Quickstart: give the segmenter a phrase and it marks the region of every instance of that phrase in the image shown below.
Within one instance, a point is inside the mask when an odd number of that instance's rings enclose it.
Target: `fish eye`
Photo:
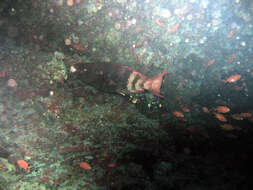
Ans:
[[[77,69],[75,66],[71,66],[70,68],[70,72],[74,73],[75,71],[76,73]]]

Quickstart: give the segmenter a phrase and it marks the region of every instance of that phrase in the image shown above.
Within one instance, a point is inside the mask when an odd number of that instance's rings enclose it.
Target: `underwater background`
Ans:
[[[140,190],[209,190],[243,190],[252,189],[253,125],[253,0],[247,0],[47,0],[0,0],[0,190]]]

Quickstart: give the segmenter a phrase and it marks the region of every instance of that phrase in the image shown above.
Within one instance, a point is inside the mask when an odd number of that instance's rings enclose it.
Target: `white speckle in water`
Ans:
[[[186,19],[187,17],[187,20],[191,21],[189,20],[192,20],[193,17],[192,14],[188,14],[190,15],[187,15]]]
[[[175,9],[174,12],[175,15],[179,15],[180,13],[180,9]]]
[[[199,42],[200,44],[204,44],[205,41],[202,39],[200,39]]]
[[[208,7],[209,2],[207,0],[203,0],[202,2],[201,0],[201,4],[200,2],[201,7],[205,9],[206,8]]]
[[[199,40],[200,45],[201,44],[204,44],[207,38],[205,35],[204,37]]]
[[[134,17],[131,21],[131,24],[135,25],[137,21]]]
[[[171,16],[171,12],[170,11],[166,9],[162,9],[160,15],[161,17],[165,18],[169,18]]]
[[[239,44],[243,47],[247,46],[246,45],[246,42],[244,41],[243,41]]]

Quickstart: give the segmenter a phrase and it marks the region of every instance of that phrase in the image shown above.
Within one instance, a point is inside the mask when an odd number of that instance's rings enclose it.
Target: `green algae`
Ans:
[[[65,64],[63,60],[64,60],[64,54],[60,52],[56,51],[55,53],[54,51],[54,55],[51,60],[52,61],[50,61],[43,65],[41,63],[40,68],[45,71],[49,80],[52,80],[60,82],[60,81],[65,80],[68,78],[66,65]]]

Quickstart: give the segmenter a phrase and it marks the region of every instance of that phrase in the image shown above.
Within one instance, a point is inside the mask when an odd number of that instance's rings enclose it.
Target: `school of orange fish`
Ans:
[[[219,106],[215,108],[209,108],[203,105],[202,110],[202,111],[207,114],[212,114],[218,121],[223,122],[228,122],[227,116],[228,117],[229,116],[231,119],[240,121],[241,120],[247,119],[251,121],[253,121],[253,117],[251,112],[236,113],[228,115],[228,113],[230,113],[230,108],[226,106]],[[174,116],[180,118],[181,120],[188,121],[186,120],[188,119],[184,118],[184,114],[183,112],[189,112],[190,110],[186,105],[182,105],[184,106],[181,106],[182,112],[178,111],[179,110],[174,111],[173,114]],[[234,74],[222,80],[221,81],[221,82],[226,83],[235,83],[242,78],[240,74]],[[241,130],[241,128],[237,126],[234,126],[230,124],[226,123],[227,124],[222,124],[220,125],[221,129],[228,131],[235,130]],[[235,59],[236,58],[236,54],[232,54],[227,60],[226,64],[231,64]],[[206,67],[209,67],[216,63],[216,59],[212,59],[207,62]],[[232,30],[228,33],[227,38],[232,38],[235,32],[236,31]],[[238,86],[236,86],[232,89],[239,91],[243,89]],[[177,88],[181,88],[183,86],[183,82],[180,82]],[[180,102],[180,98],[176,100]]]
[[[237,126],[234,126],[230,124],[226,123],[227,121],[228,123],[228,117],[234,120],[236,120],[238,121],[247,119],[251,121],[253,120],[253,116],[251,112],[246,112],[230,114],[230,108],[226,106],[218,106],[214,108],[210,108],[210,109],[205,106],[203,106],[202,109],[203,113],[210,114],[212,115],[219,121],[227,124],[222,124],[220,125],[221,129],[228,131],[235,130],[241,130],[241,128]],[[190,112],[190,110],[186,105],[182,105],[184,106],[181,106],[182,112],[180,111],[174,111],[173,114],[174,116],[179,118],[184,121],[188,121],[187,120],[184,115],[184,113]]]

